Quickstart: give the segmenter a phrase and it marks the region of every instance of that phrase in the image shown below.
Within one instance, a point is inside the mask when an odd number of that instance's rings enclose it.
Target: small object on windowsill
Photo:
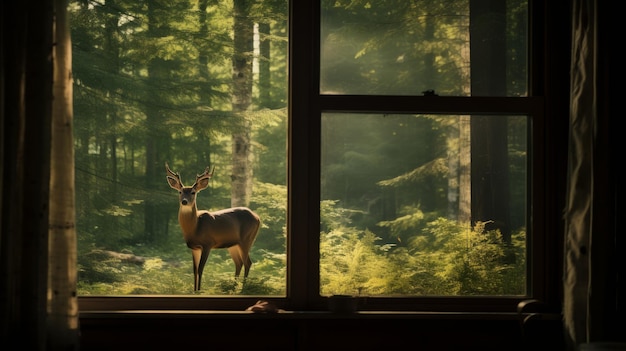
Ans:
[[[246,309],[246,311],[249,311],[257,313],[276,313],[284,311],[282,310],[277,308],[277,306],[267,301],[263,300],[258,300],[255,305],[251,306]]]
[[[425,96],[438,96],[438,94],[436,94],[435,90],[431,89],[430,90],[426,90],[421,93]]]

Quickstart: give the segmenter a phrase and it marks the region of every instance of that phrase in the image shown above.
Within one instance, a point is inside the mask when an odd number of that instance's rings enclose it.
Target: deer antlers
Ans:
[[[212,177],[215,169],[215,166],[212,166],[211,171],[210,168],[207,166],[205,170],[202,174],[197,174],[196,179],[197,180],[204,177],[208,175],[209,178]]]
[[[207,166],[203,173],[201,174],[197,174],[196,178],[196,182],[200,179],[207,176],[210,178],[214,175],[215,166],[212,166],[211,168]],[[168,163],[166,161],[165,166],[166,170],[169,175],[177,180],[181,185],[182,187],[183,183],[179,173],[172,171],[169,167]]]
[[[175,178],[182,184],[181,177],[180,179],[180,174],[172,171],[169,167],[168,163],[166,161],[165,165],[167,173],[171,176]]]

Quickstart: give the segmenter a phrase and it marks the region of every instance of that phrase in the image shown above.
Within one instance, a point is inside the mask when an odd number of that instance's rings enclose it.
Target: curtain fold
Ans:
[[[53,0],[40,1],[27,0],[23,1],[4,1],[0,7],[1,73],[1,84],[2,128],[0,137],[2,165],[0,220],[1,232],[0,255],[0,306],[1,330],[0,339],[3,345],[18,345],[25,350],[45,350],[47,269],[48,265],[48,220],[52,87],[53,12],[52,8]]]
[[[565,341],[569,350],[577,350],[586,344],[618,340],[623,332],[615,323],[620,324],[616,306],[620,299],[617,284],[620,270],[615,263],[617,252],[615,222],[615,184],[610,172],[613,152],[608,109],[608,60],[606,43],[601,48],[600,41],[599,1],[593,0],[572,0],[572,42],[570,80],[570,105],[567,184],[564,218],[564,253],[563,310]]]
[[[592,230],[593,176],[592,170],[593,160],[593,123],[596,116],[593,108],[595,98],[593,60],[593,35],[594,14],[592,0],[573,0],[572,17],[572,46],[571,63],[570,122],[568,156],[568,186],[566,195],[564,251],[564,285],[563,310],[566,341],[571,349],[586,340],[586,330],[589,287],[591,228]]]

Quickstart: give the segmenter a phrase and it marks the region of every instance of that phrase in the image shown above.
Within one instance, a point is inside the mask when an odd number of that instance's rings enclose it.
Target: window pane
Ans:
[[[215,170],[205,189],[197,194],[197,209],[214,211],[235,206],[248,206],[261,217],[262,227],[249,253],[253,262],[248,279],[242,285],[243,269],[239,280],[235,280],[235,266],[227,250],[218,247],[210,252],[204,271],[200,295],[286,295],[286,228],[287,47],[287,0],[262,4],[237,1],[216,2],[177,0],[141,2],[94,2],[72,1],[70,5],[73,45],[75,139],[79,284],[79,295],[195,294],[192,256],[178,221],[179,195],[166,181],[166,161],[174,172],[179,172],[184,185],[191,186],[207,166],[214,166]],[[210,230],[199,233],[207,246],[219,228],[209,224]],[[225,247],[239,239],[228,239],[215,246]]]
[[[321,15],[321,60],[320,93],[327,94],[423,95],[430,91],[443,96],[525,96],[527,92],[527,26],[528,20],[526,0],[510,0],[498,2],[470,0],[408,1],[404,0],[384,1],[346,1],[322,0]]]
[[[525,116],[474,116],[438,115],[323,113],[322,118],[321,151],[321,183],[320,294],[428,296],[495,295],[526,295],[526,255],[529,208],[527,197],[528,131],[529,119]]]

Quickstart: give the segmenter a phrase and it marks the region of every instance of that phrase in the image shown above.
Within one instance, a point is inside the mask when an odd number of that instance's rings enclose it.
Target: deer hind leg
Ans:
[[[252,266],[252,262],[248,254],[246,257],[246,260],[244,264],[245,269],[244,272],[244,278],[247,277],[250,270],[251,264]]]
[[[239,271],[240,271],[242,265],[244,268],[244,279],[248,276],[252,262],[249,256],[249,248],[241,247],[243,246],[239,245],[237,247],[238,254],[240,258],[240,262]]]
[[[245,268],[244,275],[244,279],[248,276],[252,263],[251,259],[249,255],[250,250],[256,239],[260,227],[260,223],[257,217],[257,220],[254,225],[250,226],[245,232],[245,238],[239,248],[241,253],[242,259],[244,263]]]
[[[241,247],[239,245],[235,245],[228,248],[229,253],[232,259],[235,264],[235,277],[239,277],[244,261],[242,255]]]

